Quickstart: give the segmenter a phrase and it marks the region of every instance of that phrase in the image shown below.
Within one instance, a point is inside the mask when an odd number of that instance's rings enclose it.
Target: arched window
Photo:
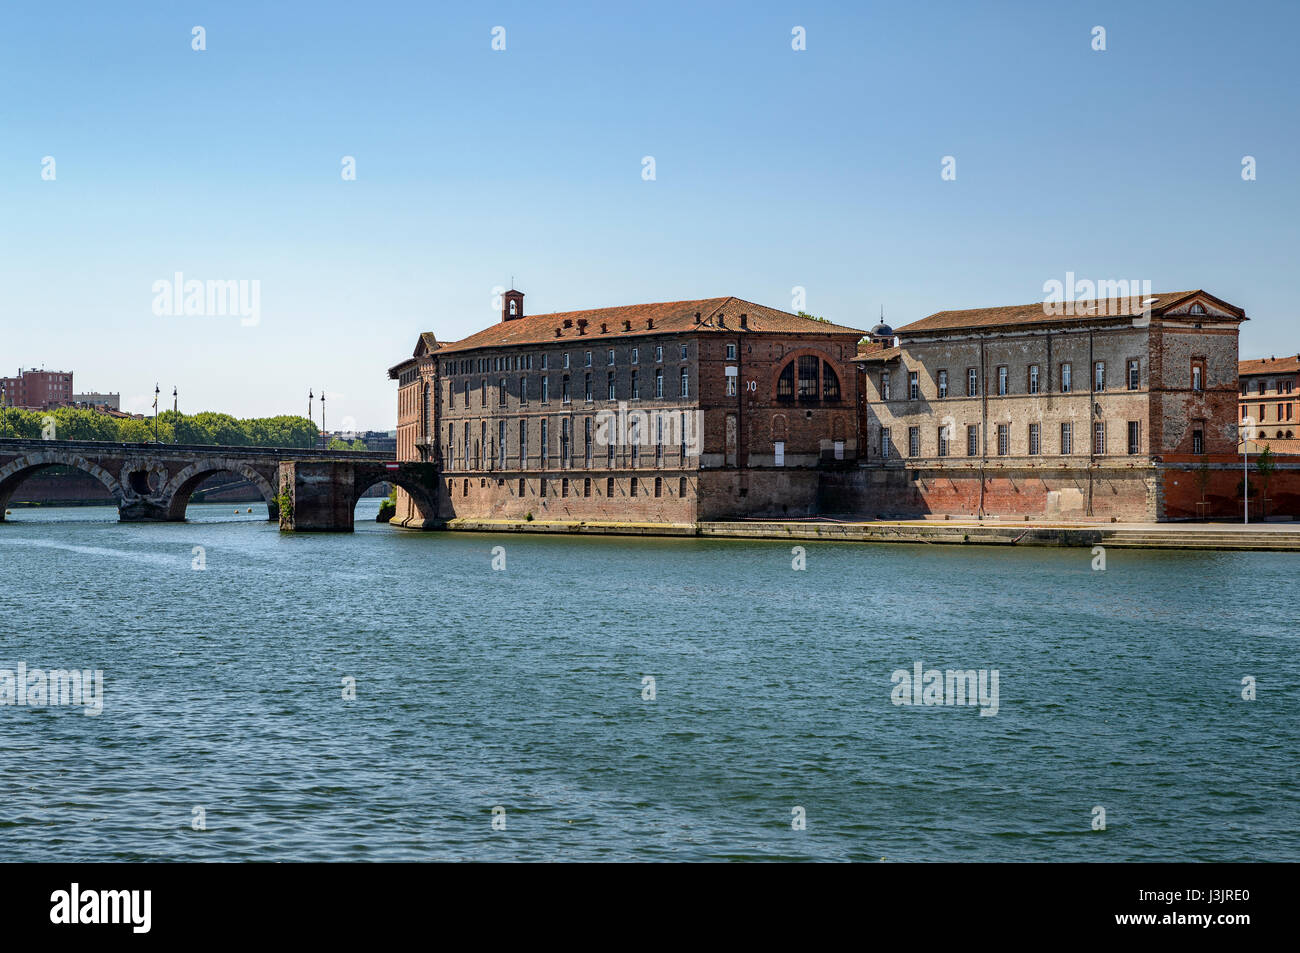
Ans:
[[[1203,305],[1199,303],[1194,303],[1190,309],[1190,314],[1197,315],[1202,315],[1206,314],[1206,310]]]
[[[790,361],[782,370],[777,381],[776,397],[778,401],[789,402],[797,400],[801,402],[838,401],[842,399],[839,378],[829,362],[822,361],[817,355],[803,355]]]
[[[790,401],[794,399],[794,391],[795,371],[794,362],[790,362],[782,371],[778,379],[777,388],[777,400]]]
[[[512,317],[517,315],[517,303],[514,299],[509,302],[509,313]]]

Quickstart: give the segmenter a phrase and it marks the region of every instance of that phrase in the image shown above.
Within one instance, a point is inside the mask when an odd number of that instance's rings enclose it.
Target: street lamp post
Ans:
[[[1244,524],[1249,524],[1249,500],[1248,447],[1247,438],[1243,437],[1242,445],[1243,455],[1243,474]]]
[[[309,429],[308,433],[309,445],[308,449],[313,449],[312,444],[314,442],[310,431],[314,425],[314,411],[313,407],[314,395],[313,391],[309,387],[309,412],[308,417],[309,421],[312,425]]]
[[[154,404],[155,416],[155,443],[159,443],[159,408],[160,386],[156,382],[155,391],[155,400]]]
[[[173,424],[173,443],[178,443],[178,435],[176,430],[178,422],[176,418],[179,416],[178,409],[178,387],[174,384],[173,391],[173,400],[174,404],[173,409],[174,413]]]
[[[323,389],[322,394],[320,399],[322,411],[322,418],[321,431],[323,436],[327,435],[325,412],[325,407],[326,395]],[[327,441],[327,447],[328,445],[328,439]]]

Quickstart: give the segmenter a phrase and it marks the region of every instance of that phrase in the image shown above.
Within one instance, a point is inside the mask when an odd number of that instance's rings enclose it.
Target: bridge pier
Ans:
[[[169,508],[164,502],[153,499],[136,497],[118,500],[119,522],[160,522],[177,521],[174,517],[169,514]]]
[[[393,465],[312,460],[282,461],[279,468],[280,504],[280,530],[285,531],[326,532],[353,532],[355,507],[361,495],[374,484],[390,481],[410,494],[423,516],[425,528],[435,528],[439,482],[437,467],[431,463],[407,462]]]
[[[327,461],[286,461],[280,463],[280,484],[282,495],[287,491],[287,500],[282,498],[280,510],[280,530],[315,532],[350,532],[354,530],[353,515],[356,498],[354,468],[350,464]]]

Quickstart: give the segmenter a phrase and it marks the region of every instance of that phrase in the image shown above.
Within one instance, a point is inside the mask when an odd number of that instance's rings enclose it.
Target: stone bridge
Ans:
[[[116,501],[122,522],[184,521],[187,505],[195,489],[215,473],[228,472],[242,476],[258,488],[267,504],[269,520],[279,520],[282,529],[351,531],[354,504],[374,484],[386,481],[400,486],[431,514],[436,511],[437,476],[430,464],[394,463],[390,454],[349,451],[321,451],[268,448],[144,443],[126,444],[85,441],[0,439],[0,522],[16,488],[29,476],[59,465],[84,471],[100,481]],[[281,512],[281,500],[289,501],[288,512]]]

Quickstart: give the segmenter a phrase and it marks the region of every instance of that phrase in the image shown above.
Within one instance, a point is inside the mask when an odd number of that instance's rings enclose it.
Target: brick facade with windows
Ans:
[[[1208,458],[1218,467],[1237,450],[1237,339],[1244,311],[1200,290],[1155,296],[1148,314],[1122,300],[1073,303],[1069,313],[1052,313],[1042,304],[938,313],[892,332],[898,343],[876,338],[858,354],[863,475],[840,480],[827,495],[841,506],[892,515],[935,514],[1075,519],[1157,520],[1197,514],[1185,498],[1186,466]],[[919,435],[919,453],[907,441],[910,433]],[[917,392],[898,383],[910,380],[917,376]]]
[[[459,341],[440,344],[432,333],[422,334],[411,358],[388,371],[398,383],[398,459],[434,462],[441,478],[437,518],[684,522],[744,515],[810,515],[818,511],[818,469],[852,464],[857,454],[855,353],[860,331],[776,310],[731,297],[525,316],[522,292],[504,293],[501,322]],[[399,490],[396,524],[421,525],[427,517]]]

